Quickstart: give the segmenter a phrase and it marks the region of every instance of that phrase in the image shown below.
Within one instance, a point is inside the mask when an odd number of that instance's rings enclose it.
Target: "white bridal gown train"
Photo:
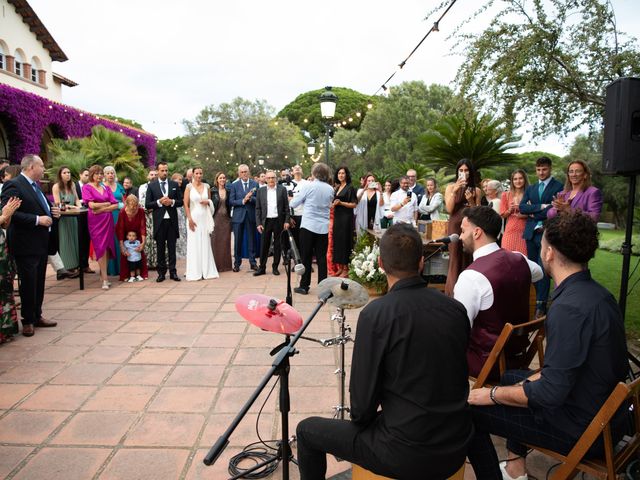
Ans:
[[[193,281],[203,279],[211,279],[219,277],[211,247],[210,235],[214,228],[212,210],[212,204],[209,198],[209,186],[203,183],[203,194],[201,195],[192,184],[190,188],[189,202],[191,217],[197,226],[194,232],[187,226],[186,281]],[[199,201],[209,199],[209,205],[202,205]]]

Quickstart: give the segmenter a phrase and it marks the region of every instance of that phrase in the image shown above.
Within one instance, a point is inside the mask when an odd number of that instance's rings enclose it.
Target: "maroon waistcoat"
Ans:
[[[492,287],[494,299],[492,306],[488,309],[479,311],[473,323],[467,353],[470,375],[477,376],[502,330],[505,323],[519,324],[528,321],[529,311],[529,295],[531,283],[531,273],[526,259],[519,253],[500,249],[490,254],[479,258],[466,268],[474,270],[484,275],[489,281]]]

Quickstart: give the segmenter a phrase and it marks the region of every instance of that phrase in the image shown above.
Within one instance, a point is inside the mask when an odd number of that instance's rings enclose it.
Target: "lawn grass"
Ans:
[[[598,250],[594,259],[590,262],[589,266],[593,278],[600,283],[612,293],[617,300],[619,298],[621,274],[623,258],[621,254],[600,250]],[[640,341],[640,283],[628,294],[626,308],[625,323],[629,339],[635,342]],[[616,237],[624,237],[624,231],[617,230],[615,231],[601,230],[600,240],[603,241]],[[640,266],[629,280],[629,289],[640,277]],[[631,256],[630,273],[640,260],[640,256]],[[638,251],[640,245],[636,245],[633,251]]]

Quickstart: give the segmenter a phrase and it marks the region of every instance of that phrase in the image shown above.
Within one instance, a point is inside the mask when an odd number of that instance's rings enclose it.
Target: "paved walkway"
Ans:
[[[59,321],[56,328],[37,329],[34,338],[19,336],[12,342],[0,347],[0,478],[37,480],[110,479],[227,479],[227,461],[249,443],[257,441],[256,422],[263,395],[231,437],[229,446],[215,465],[206,468],[201,461],[211,445],[223,433],[271,364],[270,349],[284,340],[280,335],[264,332],[244,321],[235,311],[234,300],[243,293],[263,293],[283,299],[286,291],[286,275],[253,277],[246,267],[239,273],[223,273],[220,279],[197,282],[155,282],[155,274],[145,282],[131,284],[115,282],[109,291],[100,290],[97,275],[87,275],[87,289],[79,292],[77,280],[56,281],[54,274],[48,274],[44,317]],[[290,435],[299,420],[313,414],[330,417],[338,399],[338,384],[334,371],[338,364],[338,347],[325,348],[314,342],[299,341],[300,354],[292,359]],[[276,390],[267,401],[258,428],[263,440],[280,437]],[[328,338],[337,335],[337,324],[329,319],[335,309],[325,305],[307,330],[309,336]],[[317,303],[314,288],[308,296],[294,295],[294,307],[306,318]],[[329,459],[329,476],[350,469],[350,464]],[[355,332],[358,310],[349,310],[346,315]],[[549,462],[541,462],[544,468],[533,473],[542,479]],[[291,479],[299,478],[296,466],[292,464]],[[271,478],[281,478],[280,468]],[[465,477],[474,478],[469,468]]]

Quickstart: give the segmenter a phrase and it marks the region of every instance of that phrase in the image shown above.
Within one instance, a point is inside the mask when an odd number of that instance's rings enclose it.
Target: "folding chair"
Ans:
[[[561,480],[572,478],[578,470],[601,478],[613,480],[618,474],[623,473],[626,465],[634,457],[640,445],[640,397],[640,377],[629,384],[620,381],[597,413],[572,450],[566,456],[550,450],[531,445],[529,447],[554,458],[563,463],[553,473],[551,480]],[[633,416],[633,435],[624,437],[617,445],[613,445],[611,426],[611,421],[615,414],[621,408],[629,408],[629,414]],[[600,459],[585,458],[586,453],[601,434],[603,435],[605,454],[604,458]]]
[[[540,369],[544,361],[544,324],[546,316],[538,319],[514,326],[510,323],[505,324],[502,331],[477,377],[473,385],[472,389],[484,387],[496,381],[509,369],[528,369],[537,354]]]

